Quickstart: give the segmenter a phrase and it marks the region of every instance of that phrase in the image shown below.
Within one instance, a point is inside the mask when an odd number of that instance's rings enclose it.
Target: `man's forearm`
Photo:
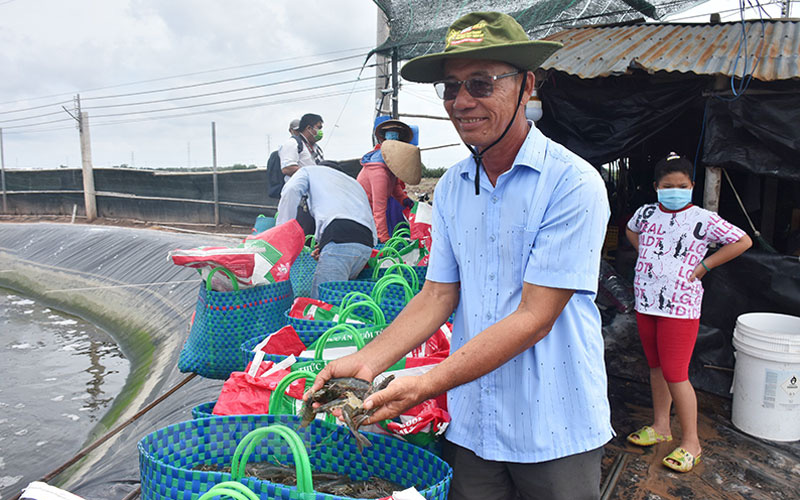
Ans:
[[[487,328],[456,351],[451,353],[449,357],[422,377],[429,397],[433,397],[455,387],[476,379],[494,370],[525,350],[531,348],[549,333],[555,321],[574,293],[570,290],[537,287],[523,294],[523,301],[515,312]]]

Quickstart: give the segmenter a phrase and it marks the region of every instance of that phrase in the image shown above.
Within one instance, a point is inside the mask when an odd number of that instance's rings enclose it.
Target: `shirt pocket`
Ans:
[[[506,277],[514,282],[521,282],[524,276],[536,235],[539,230],[531,230],[522,225],[511,225],[507,240],[503,245],[503,256],[508,274]]]

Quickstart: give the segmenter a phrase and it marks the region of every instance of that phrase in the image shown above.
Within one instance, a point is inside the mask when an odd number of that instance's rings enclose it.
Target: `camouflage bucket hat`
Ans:
[[[443,65],[445,60],[451,58],[463,58],[489,60],[503,62],[524,70],[535,70],[553,53],[563,46],[560,42],[530,40],[521,25],[511,16],[497,12],[473,12],[460,18],[451,25],[446,36],[444,52],[425,55],[412,59],[402,67],[401,74],[404,79],[415,82],[432,83],[444,79]]]

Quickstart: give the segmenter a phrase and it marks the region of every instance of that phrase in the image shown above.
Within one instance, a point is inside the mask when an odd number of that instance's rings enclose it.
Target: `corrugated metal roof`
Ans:
[[[631,68],[642,69],[652,74],[659,71],[731,76],[734,72],[741,78],[745,69],[744,46],[740,49],[742,22],[714,24],[651,24],[645,23],[620,26],[598,26],[567,29],[544,39],[563,42],[565,47],[556,52],[541,66],[545,69],[553,69],[584,78],[591,78],[625,74]],[[753,77],[762,81],[770,81],[800,78],[800,20],[770,20],[763,23],[763,43],[761,21],[746,21],[747,43],[747,72],[751,73],[757,54],[762,53]]]

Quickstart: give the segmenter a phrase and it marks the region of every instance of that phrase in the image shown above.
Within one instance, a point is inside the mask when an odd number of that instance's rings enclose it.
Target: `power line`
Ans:
[[[354,50],[362,50],[371,47],[359,47],[357,48],[346,49],[305,56],[295,57],[290,57],[281,59],[215,69],[207,70],[151,79],[106,86],[80,90],[74,92],[60,93],[22,99],[0,102],[0,105],[26,101],[31,101],[68,95],[71,96],[76,93],[86,93],[96,91],[155,82],[184,77],[224,71],[265,64],[272,64],[280,62],[289,61],[308,58],[353,51]],[[64,102],[59,102],[46,105],[12,111],[5,111],[0,113],[6,113],[40,108],[52,105],[57,105],[64,104]]]
[[[375,66],[370,64],[369,66],[349,68],[344,70],[339,70],[331,72],[302,77],[265,84],[201,94],[140,102],[108,105],[83,107],[82,109],[87,110],[112,108],[150,104],[176,101],[224,94],[290,83],[295,83],[301,81],[330,76],[336,74],[344,73]],[[12,119],[0,120],[0,123],[4,123],[27,120],[49,116],[58,115],[64,112],[60,110],[54,112]]]
[[[350,56],[329,60],[297,66],[253,74],[212,81],[160,89],[123,94],[91,97],[84,98],[84,100],[92,100],[117,98],[179,90],[235,81],[290,71],[318,66],[323,64],[327,64],[362,57],[367,54],[359,54],[354,56]]]
[[[311,75],[312,76],[301,77],[264,84],[225,90],[195,95],[177,97],[155,100],[130,103],[97,106],[81,107],[85,110],[112,108],[130,106],[150,104],[175,101],[198,98],[244,91],[296,82],[329,76],[358,70],[362,68],[361,66],[324,73]],[[376,65],[366,66],[373,67]]]
[[[250,97],[225,100],[215,102],[198,104],[169,108],[139,111],[123,113],[117,113],[94,115],[92,119],[101,118],[137,115],[162,112],[168,112],[183,109],[188,109],[200,107],[231,103],[276,96],[296,93],[347,84],[356,82],[373,80],[377,77],[369,77],[358,79],[338,82],[299,89],[296,89]],[[73,120],[70,118],[37,123],[4,127],[4,130],[13,129],[25,128],[64,122]],[[99,123],[92,123],[93,127],[99,125]],[[206,112],[213,112],[218,110],[209,110]],[[295,102],[290,100],[284,102]],[[242,109],[240,108],[231,108],[234,109]],[[282,103],[282,101],[275,103]]]
[[[370,86],[362,89],[358,89],[351,91],[344,91],[306,96],[264,103],[260,103],[243,106],[205,110],[182,114],[143,118],[92,123],[92,127],[132,123],[170,118],[177,118],[219,112],[235,111],[238,110],[292,103],[324,98],[341,96],[365,92],[374,91],[374,87]]]
[[[283,91],[270,94],[232,99],[220,101],[182,106],[171,108],[117,113],[94,115],[95,118],[122,116],[126,116],[134,114],[142,114],[194,108],[213,105],[244,101],[294,93],[310,90],[314,90],[352,83],[360,81],[372,80],[376,77],[368,77],[364,79],[357,79],[338,82],[299,89]]]
[[[353,94],[374,91],[374,87],[371,85],[368,87],[347,91],[320,94],[264,103],[258,103],[249,105],[198,111],[173,115],[147,117],[135,119],[93,122],[92,127],[124,124],[174,118],[178,118],[203,114],[232,111],[299,102]],[[57,128],[3,132],[7,135],[16,135],[68,130],[73,130],[75,127],[55,127]]]

